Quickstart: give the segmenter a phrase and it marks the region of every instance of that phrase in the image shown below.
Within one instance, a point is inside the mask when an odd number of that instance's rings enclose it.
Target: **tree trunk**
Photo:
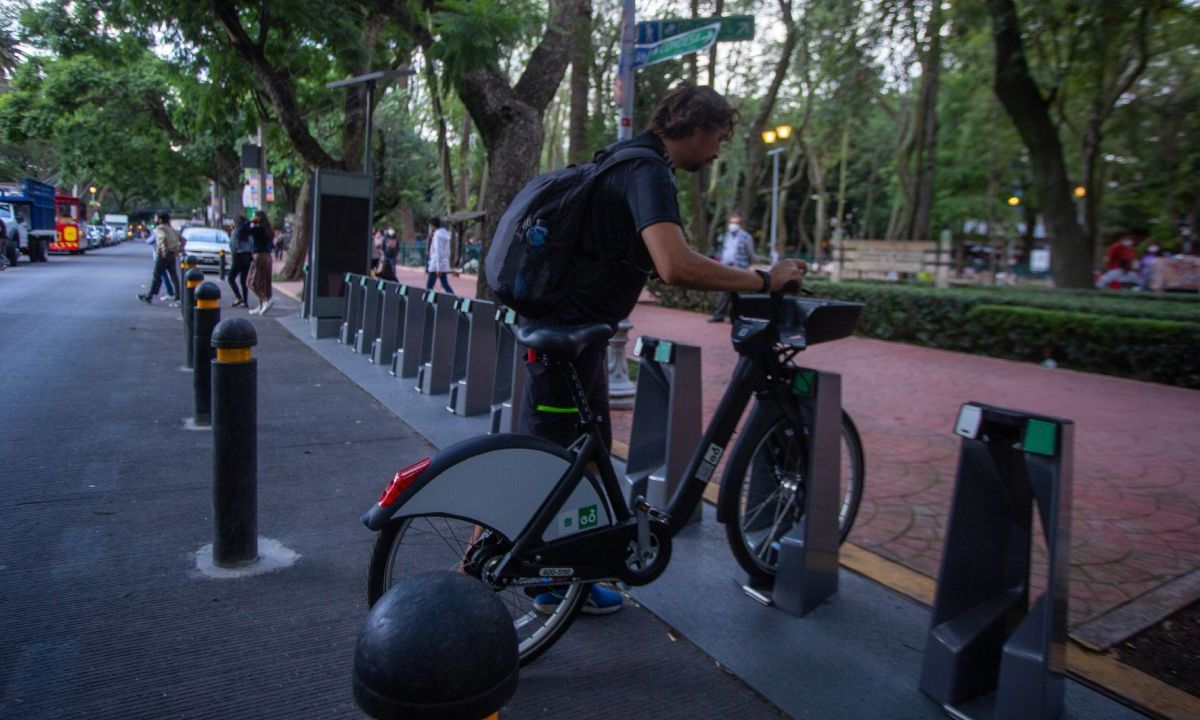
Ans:
[[[446,123],[436,71],[429,53],[424,52],[424,72],[433,111],[437,136],[439,161],[443,185],[445,209],[448,213],[453,213],[456,208],[454,185],[451,167],[450,150],[448,145]]]
[[[459,177],[459,183],[457,201],[457,208],[466,209],[469,203],[470,183],[469,161],[472,125],[469,114],[464,112],[459,153],[459,165],[458,169]]]
[[[586,22],[580,21],[576,25],[571,48],[570,107],[568,163],[573,164],[585,163],[590,159],[591,151],[588,145],[588,116],[589,82],[593,59],[593,53],[591,37],[591,17],[592,11],[591,0],[580,0],[581,4],[580,12],[587,14]]]
[[[941,62],[941,42],[942,12],[940,3],[935,3],[926,32],[926,49],[922,54],[921,63],[922,69],[912,137],[911,154],[900,160],[905,163],[911,162],[915,165],[912,181],[908,188],[904,217],[899,232],[901,239],[918,240],[931,240],[930,227],[934,188],[933,179],[936,160],[937,114],[937,95],[940,78]]]
[[[1028,69],[1014,0],[987,0],[992,19],[996,66],[994,84],[996,93],[1012,120],[1029,152],[1040,205],[1045,217],[1052,248],[1052,273],[1058,287],[1087,288],[1092,285],[1092,256],[1086,237],[1076,218],[1059,135],[1050,117],[1048,105]]]
[[[840,153],[838,195],[836,214],[836,228],[841,231],[842,235],[846,237],[845,222],[845,205],[847,180],[846,176],[849,140],[849,123],[843,129]]]
[[[776,64],[770,85],[763,99],[758,113],[746,130],[747,136],[745,182],[739,207],[743,219],[749,219],[753,210],[754,201],[757,195],[759,176],[761,170],[765,149],[760,139],[763,131],[771,117],[779,90],[787,73],[797,41],[797,28],[792,19],[792,0],[779,0],[782,19],[786,27],[786,33],[780,56]]]
[[[312,233],[311,228],[311,203],[313,171],[306,170],[297,198],[297,202],[294,211],[296,219],[284,266],[280,275],[286,280],[295,280],[302,278],[302,267],[307,258],[308,245]]]
[[[486,216],[483,224],[480,273],[477,291],[481,298],[491,296],[485,277],[484,260],[499,218],[520,189],[537,173],[544,135],[543,115],[555,93],[568,65],[570,40],[577,22],[589,23],[583,0],[551,0],[549,18],[544,34],[515,87],[498,71],[484,68],[466,73],[457,83],[457,91],[478,129],[487,152],[488,176],[483,191]]]

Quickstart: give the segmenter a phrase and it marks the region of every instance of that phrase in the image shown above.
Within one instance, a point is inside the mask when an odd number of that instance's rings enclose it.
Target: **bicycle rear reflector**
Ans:
[[[426,458],[397,472],[381,494],[377,504],[381,507],[386,507],[393,503],[402,492],[410,486],[431,463],[431,458]]]

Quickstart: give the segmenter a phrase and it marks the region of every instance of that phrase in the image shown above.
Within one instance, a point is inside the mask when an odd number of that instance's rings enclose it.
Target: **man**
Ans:
[[[180,287],[177,265],[177,254],[183,249],[183,240],[179,233],[170,225],[170,216],[166,213],[159,213],[156,217],[157,225],[154,232],[155,242],[155,260],[152,284],[148,292],[136,296],[147,304],[152,304],[153,299],[161,287],[164,271],[174,281],[176,289]]]
[[[599,161],[618,148],[632,146],[652,147],[659,157],[627,160],[613,167],[597,180],[582,225],[587,231],[578,241],[566,280],[567,293],[551,317],[538,321],[556,324],[608,323],[614,327],[632,311],[648,277],[655,273],[665,283],[693,289],[727,292],[780,291],[790,282],[802,283],[805,264],[790,260],[779,261],[769,272],[726,266],[690,249],[684,236],[673,169],[697,172],[716,158],[740,116],[715,89],[683,84],[668,94],[654,110],[650,130],[633,140],[611,146],[597,155]],[[537,359],[526,363],[527,379],[517,421],[521,430],[567,446],[577,437],[577,418],[566,383]],[[587,348],[573,364],[592,410],[599,420],[606,445],[611,447],[605,343]],[[621,594],[595,585],[582,611],[603,615],[621,609]],[[534,607],[542,612],[551,612],[561,598],[549,591],[535,597]]]
[[[721,250],[720,263],[726,266],[748,269],[753,259],[753,237],[742,228],[740,215],[731,215],[727,229],[720,237]],[[714,312],[707,322],[722,322],[731,311],[733,292],[722,293]]]
[[[1122,261],[1132,264],[1136,257],[1135,242],[1132,236],[1127,234],[1123,236],[1109,246],[1106,252],[1105,259],[1105,271],[1120,269]]]
[[[430,290],[434,288],[435,283],[439,278],[444,291],[449,294],[455,294],[448,281],[448,274],[450,270],[451,238],[450,232],[442,226],[440,218],[434,217],[429,221],[427,277],[426,289]]]

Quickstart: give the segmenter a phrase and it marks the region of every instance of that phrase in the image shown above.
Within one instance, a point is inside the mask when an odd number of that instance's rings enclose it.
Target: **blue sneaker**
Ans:
[[[620,593],[605,587],[593,584],[590,589],[589,595],[582,609],[583,614],[604,615],[618,612],[623,606],[623,597]],[[543,614],[550,614],[554,612],[563,599],[564,590],[555,590],[542,593],[536,596],[533,601],[534,609]]]

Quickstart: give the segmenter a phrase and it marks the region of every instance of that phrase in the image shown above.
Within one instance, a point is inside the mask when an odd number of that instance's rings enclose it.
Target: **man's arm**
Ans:
[[[672,221],[651,224],[642,230],[641,235],[650,254],[660,278],[667,284],[691,289],[733,292],[757,292],[762,290],[762,280],[756,271],[725,266],[694,251],[686,243],[681,227]],[[805,264],[790,260],[783,260],[771,268],[771,290],[780,291],[790,280],[802,284]]]

